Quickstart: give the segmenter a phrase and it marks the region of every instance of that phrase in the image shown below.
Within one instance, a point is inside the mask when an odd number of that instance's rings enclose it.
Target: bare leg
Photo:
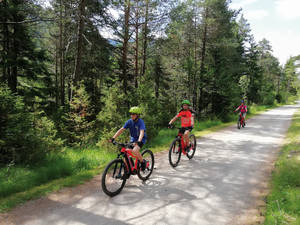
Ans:
[[[189,145],[189,135],[190,131],[188,130],[186,130],[184,134],[184,139],[186,147],[187,146]]]
[[[140,162],[144,161],[143,160],[142,156],[139,151],[140,151],[140,147],[137,145],[135,145],[132,152],[133,152],[133,153]]]

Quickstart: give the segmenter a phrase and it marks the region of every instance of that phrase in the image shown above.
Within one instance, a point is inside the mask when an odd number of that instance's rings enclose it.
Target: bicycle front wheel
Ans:
[[[147,149],[142,152],[142,153],[143,160],[146,160],[146,166],[145,170],[141,170],[141,168],[140,167],[137,174],[140,179],[144,181],[148,179],[151,175],[153,171],[154,167],[154,156],[151,150]]]
[[[190,147],[187,152],[187,157],[190,159],[192,159],[195,153],[196,149],[196,143],[197,145],[195,134],[194,136],[193,134],[189,136],[189,141]]]
[[[176,167],[177,166],[179,162],[181,157],[181,152],[182,154],[181,150],[179,140],[176,138],[172,143],[170,147],[169,154],[169,162],[172,167]]]
[[[126,182],[127,176],[127,171],[125,167],[125,165],[122,159],[116,159],[112,161],[106,166],[106,167],[102,175],[102,188],[105,194],[106,194],[111,197],[112,197],[120,193],[124,186]]]
[[[241,128],[241,124],[240,117],[237,122],[237,128],[240,129]]]
[[[246,126],[245,120],[243,120],[243,126],[242,124],[243,128]]]

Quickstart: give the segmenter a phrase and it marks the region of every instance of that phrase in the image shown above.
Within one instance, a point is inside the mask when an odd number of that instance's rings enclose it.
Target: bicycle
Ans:
[[[115,196],[121,192],[125,185],[126,181],[131,175],[135,175],[137,174],[139,178],[143,181],[145,181],[149,178],[153,171],[154,165],[154,156],[151,150],[147,149],[141,153],[142,157],[146,160],[146,166],[145,170],[141,170],[139,160],[133,155],[132,150],[133,146],[132,143],[127,144],[123,143],[117,143],[115,140],[112,144],[121,146],[120,152],[118,154],[117,158],[111,161],[106,167],[102,175],[102,189],[104,193],[111,197]]]
[[[239,130],[242,126],[244,128],[246,125],[244,118],[242,115],[242,113],[240,113],[239,116],[237,123],[237,127]]]
[[[180,129],[179,130],[177,135],[170,146],[169,155],[169,162],[172,167],[176,167],[178,164],[181,158],[181,154],[183,154],[187,156],[187,158],[192,159],[195,153],[196,149],[196,138],[194,134],[189,135],[189,146],[186,151],[186,145],[183,138],[183,134],[181,132],[181,128],[177,127],[174,128]]]

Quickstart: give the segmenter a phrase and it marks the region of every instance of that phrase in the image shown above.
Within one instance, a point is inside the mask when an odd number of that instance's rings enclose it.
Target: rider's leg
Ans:
[[[185,146],[187,147],[189,144],[189,135],[190,131],[189,130],[185,130],[184,135],[183,134],[184,138]]]
[[[142,155],[140,153],[140,147],[137,145],[135,145],[132,151],[134,155],[134,157],[135,155],[137,159],[141,162],[143,161]]]

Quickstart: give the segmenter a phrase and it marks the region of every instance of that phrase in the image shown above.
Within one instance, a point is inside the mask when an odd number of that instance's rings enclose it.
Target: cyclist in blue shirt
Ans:
[[[134,106],[136,107],[131,107],[129,111],[131,118],[125,124],[122,128],[120,128],[110,140],[112,142],[120,135],[122,134],[125,129],[129,129],[131,138],[130,137],[130,142],[134,143],[133,153],[141,163],[141,169],[144,170],[146,166],[146,162],[147,161],[143,160],[142,156],[139,151],[145,143],[147,138],[146,132],[145,131],[146,129],[144,121],[140,118],[139,119],[142,110],[138,107]]]

